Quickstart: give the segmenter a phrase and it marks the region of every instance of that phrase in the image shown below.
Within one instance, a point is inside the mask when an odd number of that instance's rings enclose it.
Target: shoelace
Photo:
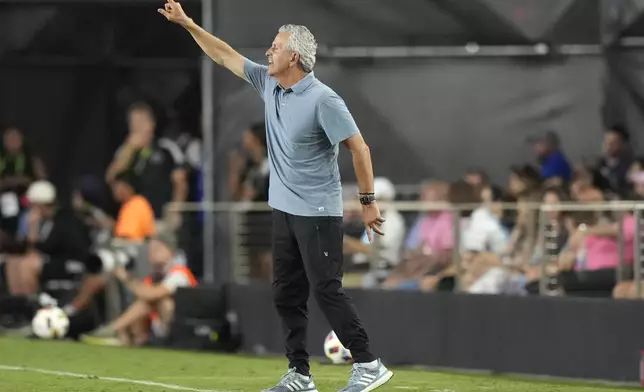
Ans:
[[[285,386],[293,381],[296,377],[296,370],[295,368],[291,368],[284,374],[282,378],[278,384],[278,386]]]
[[[357,383],[365,372],[366,372],[366,369],[358,364],[354,364],[351,371],[350,370],[351,376],[349,382],[349,384]]]

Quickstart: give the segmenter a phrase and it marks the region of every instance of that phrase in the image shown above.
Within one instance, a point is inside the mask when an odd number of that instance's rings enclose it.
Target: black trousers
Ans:
[[[286,355],[289,361],[289,368],[296,368],[299,373],[307,375],[309,371],[309,357],[306,347],[308,313],[307,304],[311,290],[329,323],[345,347],[351,351],[353,359],[357,362],[371,362],[377,358],[369,351],[369,342],[367,334],[353,304],[342,288],[343,262],[343,230],[341,217],[310,217],[296,216],[273,209],[273,267],[274,273],[273,284],[274,300],[277,311],[283,322],[286,340]]]

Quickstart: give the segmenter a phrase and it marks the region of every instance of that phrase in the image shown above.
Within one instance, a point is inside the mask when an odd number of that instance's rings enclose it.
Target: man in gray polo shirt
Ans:
[[[167,0],[164,9],[158,9],[168,20],[184,27],[209,57],[252,85],[264,100],[270,174],[269,203],[273,210],[274,301],[277,310],[284,323],[289,370],[276,386],[266,391],[273,392],[317,391],[309,371],[309,356],[306,349],[307,303],[311,288],[325,316],[345,347],[350,350],[355,361],[351,378],[341,392],[369,392],[387,382],[393,375],[370,351],[368,337],[354,307],[342,288],[343,260],[342,198],[340,178],[337,160],[340,142],[352,152],[363,211],[363,219],[371,241],[374,233],[382,235],[381,226],[384,221],[375,202],[370,152],[343,100],[331,89],[315,78],[313,70],[317,45],[313,36],[305,26],[283,25],[267,52],[268,66],[259,65],[245,58],[223,41],[213,36],[193,22],[175,0]]]

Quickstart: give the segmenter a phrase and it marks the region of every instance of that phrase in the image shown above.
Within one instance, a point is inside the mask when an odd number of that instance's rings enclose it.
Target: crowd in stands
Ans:
[[[103,179],[80,180],[67,201],[47,178],[46,167],[28,146],[23,134],[16,125],[3,129],[0,158],[0,328],[20,333],[29,330],[31,311],[36,307],[54,303],[63,308],[71,319],[70,336],[106,339],[116,344],[143,345],[149,337],[164,338],[173,314],[172,294],[180,287],[189,287],[198,284],[176,234],[188,233],[197,222],[194,218],[176,213],[164,214],[164,206],[170,202],[183,202],[198,199],[200,155],[198,142],[191,140],[178,140],[158,135],[155,112],[147,103],[137,102],[129,107],[127,113],[128,136],[116,152]],[[107,303],[105,290],[110,281],[119,281],[129,294],[120,298],[127,311],[114,322],[105,319]],[[103,184],[111,190],[113,203],[118,206],[114,213],[109,212],[109,203],[97,203]]]
[[[549,211],[542,231],[536,205],[572,202],[591,203],[619,200],[644,201],[644,161],[631,153],[628,134],[624,128],[616,126],[604,132],[603,155],[592,165],[574,165],[568,159],[555,132],[546,132],[530,139],[538,164],[511,167],[505,188],[492,184],[483,170],[471,170],[456,182],[448,182],[436,179],[422,185],[421,200],[446,207],[419,214],[408,226],[401,225],[401,213],[386,203],[382,206],[386,236],[370,245],[361,237],[364,233],[346,234],[345,252],[353,262],[349,270],[359,271],[365,260],[369,260],[366,274],[362,272],[362,287],[388,289],[434,291],[454,291],[458,281],[458,289],[469,293],[526,295],[539,293],[539,283],[544,272],[547,293],[553,295],[613,296],[622,298],[635,296],[632,269],[634,257],[635,218],[631,211],[623,214],[609,211]],[[384,201],[394,199],[394,187],[389,180],[381,178],[376,180],[377,194],[383,194]],[[501,208],[502,203],[517,203],[514,211]],[[456,243],[454,225],[459,225],[460,238]],[[464,204],[478,206],[466,211],[458,206]],[[620,257],[625,268],[619,271]]]

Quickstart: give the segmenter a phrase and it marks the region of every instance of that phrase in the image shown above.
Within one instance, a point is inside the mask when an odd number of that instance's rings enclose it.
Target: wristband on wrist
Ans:
[[[375,195],[373,193],[367,194],[362,194],[361,192],[359,199],[360,203],[363,205],[368,205],[373,203],[376,199]]]

